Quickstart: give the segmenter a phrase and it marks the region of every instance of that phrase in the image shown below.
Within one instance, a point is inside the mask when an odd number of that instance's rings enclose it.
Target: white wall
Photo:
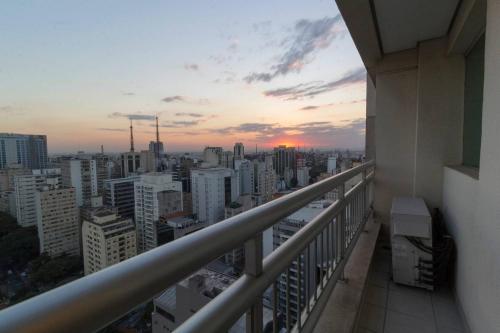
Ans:
[[[375,182],[376,189],[375,202],[374,201],[376,213],[387,223],[393,196],[411,194],[413,190],[413,182],[415,150],[415,136],[417,104],[417,85],[416,52],[405,52],[394,56],[387,56],[377,68],[376,87],[376,101],[375,134],[377,166]]]
[[[481,152],[479,174],[479,180],[474,181],[451,170],[446,170],[445,175],[443,199],[449,226],[457,243],[458,253],[456,292],[472,332],[500,332],[500,146],[500,44],[498,40],[500,33],[500,0],[488,0],[486,27],[485,66]]]
[[[436,39],[419,43],[418,48],[385,56],[379,63],[376,70],[376,92],[369,81],[367,85],[367,137],[374,138],[377,167],[375,183],[376,188],[375,209],[384,222],[388,222],[392,199],[398,195],[422,196],[430,208],[441,207],[442,201],[443,166],[461,164],[462,152],[462,134],[464,75],[464,59],[462,55],[446,55],[446,39]],[[370,127],[374,117],[375,128]]]

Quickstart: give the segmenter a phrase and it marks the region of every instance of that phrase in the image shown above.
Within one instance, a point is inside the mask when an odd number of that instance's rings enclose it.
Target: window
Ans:
[[[485,39],[483,35],[472,48],[465,58],[465,76],[464,99],[464,114],[463,137],[463,165],[479,168],[481,143],[482,123],[483,90],[484,80],[484,63]]]

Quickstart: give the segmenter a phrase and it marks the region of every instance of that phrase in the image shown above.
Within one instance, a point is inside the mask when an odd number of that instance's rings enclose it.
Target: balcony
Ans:
[[[178,332],[226,332],[245,314],[246,332],[278,331],[299,332],[500,332],[500,272],[499,189],[499,106],[500,48],[497,40],[500,29],[500,6],[497,1],[440,1],[425,9],[421,2],[336,0],[367,70],[367,101],[366,154],[372,161],[162,246],[109,268],[0,312],[0,332],[89,332],[96,331],[234,248],[245,246],[246,262],[243,276],[179,327]],[[422,196],[431,208],[441,208],[447,226],[457,245],[456,267],[446,286],[432,292],[396,285],[391,280],[391,256],[389,240],[389,215],[391,199],[399,195]],[[335,189],[339,199],[268,256],[262,257],[262,233],[282,219],[317,198]],[[467,73],[480,67],[476,58],[470,58],[471,50],[482,51],[484,80],[469,83]],[[272,292],[272,322],[264,322],[262,294],[269,288]],[[471,123],[463,121],[470,116],[479,118],[480,128],[470,128]],[[360,178],[351,189],[345,189],[345,183],[356,177]],[[485,86],[479,97],[476,90],[468,91],[471,86]],[[301,288],[289,286],[301,280]],[[468,134],[480,137],[470,142]]]
[[[312,331],[333,289],[343,274],[344,268],[366,225],[374,225],[370,217],[372,197],[372,181],[374,177],[374,162],[368,162],[317,183],[135,257],[31,299],[0,312],[0,332],[91,332],[100,329],[203,267],[232,249],[244,245],[246,261],[243,275],[226,289],[176,329],[180,332],[216,332],[227,331],[245,314],[247,332],[262,332],[265,325],[272,325],[274,331]],[[331,204],[268,256],[263,259],[262,233],[288,215],[328,192],[335,188],[339,193],[339,199]],[[272,321],[263,323],[263,295],[268,289],[272,290]],[[345,188],[346,181],[352,184],[352,179],[358,180],[349,190]],[[278,297],[278,285],[282,280],[280,291],[285,297]],[[300,286],[289,287],[298,281],[302,281]],[[378,230],[377,226],[371,234],[376,235]]]

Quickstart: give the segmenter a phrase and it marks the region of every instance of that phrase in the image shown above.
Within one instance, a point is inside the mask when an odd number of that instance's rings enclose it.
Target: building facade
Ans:
[[[174,181],[171,174],[159,173],[150,173],[152,174],[141,175],[139,180],[134,183],[135,209],[135,220],[137,231],[139,252],[144,252],[152,249],[158,246],[158,224],[160,216],[174,213],[181,212],[183,208],[182,201],[182,182]]]
[[[89,216],[82,217],[82,242],[84,266],[85,275],[93,273],[137,255],[137,248],[136,231],[135,226],[131,218],[125,218],[121,217],[112,209],[102,207],[94,210]]]
[[[46,253],[52,257],[59,256],[64,254],[73,255],[80,255],[80,227],[78,206],[76,200],[76,190],[73,188],[59,188],[56,186],[46,186],[36,192],[36,212],[40,250],[41,253]]]
[[[62,185],[66,187],[71,187],[75,188],[75,191],[78,205],[81,207],[88,204],[91,198],[98,195],[97,162],[92,159],[62,159],[59,164],[61,169],[62,181]]]
[[[31,135],[8,133],[0,133],[0,170],[14,164],[18,164],[29,169],[44,169],[48,167],[47,146],[47,137],[44,135]]]
[[[22,175],[14,177],[14,190],[16,214],[17,222],[20,226],[25,227],[37,225],[36,193],[44,187],[51,184],[53,186],[61,183],[61,173],[60,169],[44,169],[42,170],[33,170],[30,175]]]
[[[119,216],[130,218],[134,218],[135,214],[134,186],[134,182],[141,178],[138,176],[128,176],[130,177],[106,180],[103,182],[104,190],[104,194],[103,199],[104,205],[116,208]]]
[[[213,168],[211,169],[204,169],[192,170],[191,174],[192,184],[192,192],[193,212],[200,221],[208,223],[210,225],[218,222],[224,219],[224,212],[225,206],[229,204],[238,197],[238,182],[234,170],[225,168]]]

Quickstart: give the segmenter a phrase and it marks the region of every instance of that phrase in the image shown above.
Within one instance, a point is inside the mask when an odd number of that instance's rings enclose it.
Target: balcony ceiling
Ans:
[[[390,53],[410,49],[416,47],[418,42],[439,37],[446,35],[453,19],[459,0],[416,0],[412,1],[392,0],[373,0],[376,18],[382,46],[383,53]]]

